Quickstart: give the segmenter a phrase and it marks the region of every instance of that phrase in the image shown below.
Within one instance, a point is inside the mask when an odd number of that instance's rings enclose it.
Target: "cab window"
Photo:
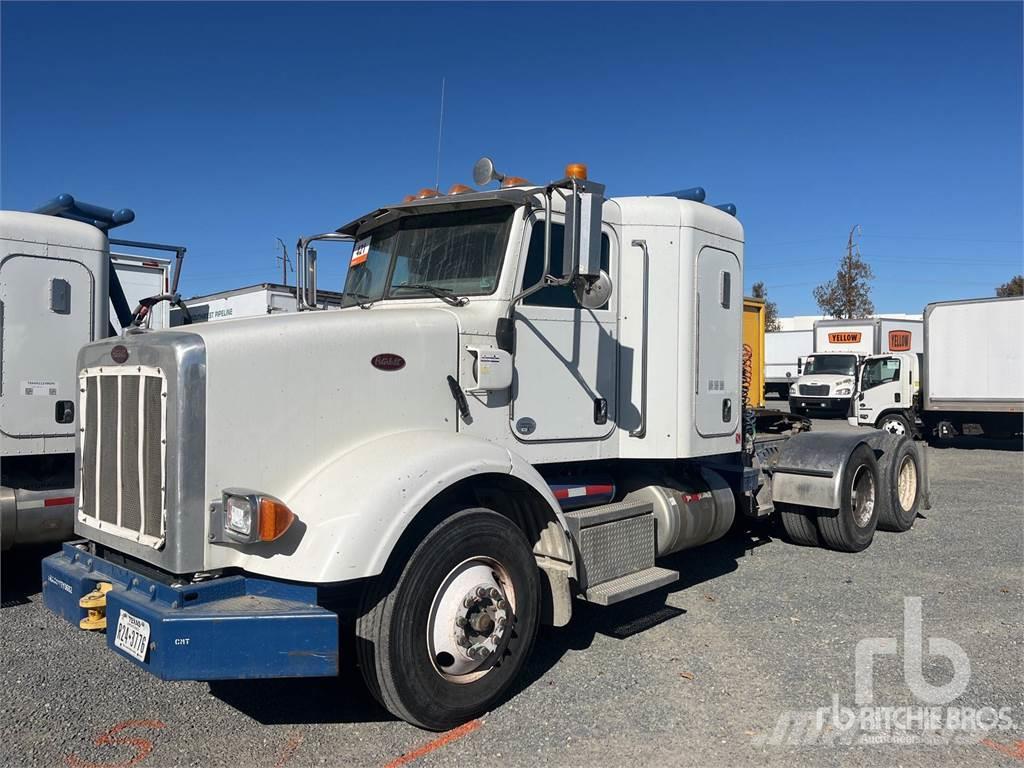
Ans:
[[[535,284],[542,278],[544,251],[545,226],[542,220],[536,222],[532,228],[522,287],[526,288]],[[571,286],[548,286],[525,298],[522,303],[526,305],[565,308],[576,308],[578,305]],[[556,269],[560,266],[564,244],[564,224],[552,223],[551,246],[552,268]],[[609,274],[610,256],[610,240],[607,234],[602,234],[601,246],[600,269]],[[607,303],[599,309],[608,309]]]
[[[900,361],[895,358],[883,358],[869,361],[865,364],[862,376],[861,390],[866,390],[884,384],[900,380]]]

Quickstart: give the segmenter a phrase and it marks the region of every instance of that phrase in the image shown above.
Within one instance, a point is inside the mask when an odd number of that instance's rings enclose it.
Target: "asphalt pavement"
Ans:
[[[465,766],[1020,765],[1024,755],[1024,519],[1022,508],[1022,455],[1019,444],[973,440],[930,450],[932,505],[906,534],[879,533],[867,551],[850,555],[789,544],[774,529],[756,526],[665,562],[683,577],[668,589],[606,609],[578,602],[570,627],[543,630],[521,685],[503,706],[448,735],[426,733],[394,719],[374,703],[351,667],[340,679],[218,683],[162,682],[106,650],[103,637],[78,630],[44,610],[39,589],[39,561],[50,549],[21,550],[2,556],[0,764],[110,768],[177,766]],[[870,703],[855,700],[866,680],[857,652],[872,651]],[[817,431],[854,429],[838,419],[815,421]]]

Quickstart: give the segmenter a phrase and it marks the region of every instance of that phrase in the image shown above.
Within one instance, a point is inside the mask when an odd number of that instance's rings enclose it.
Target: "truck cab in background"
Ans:
[[[1024,360],[1018,333],[1024,325],[1024,296],[938,302],[927,305],[924,314],[923,353],[894,353],[869,356],[861,366],[854,406],[847,420],[852,424],[879,428],[895,434],[943,440],[961,435],[998,438],[1019,437],[1024,431]]]
[[[813,354],[805,358],[800,376],[789,389],[790,411],[801,416],[818,411],[848,417],[856,381],[858,365],[866,356],[886,352],[919,352],[922,348],[922,320],[877,317],[860,320],[819,320],[813,325]]]

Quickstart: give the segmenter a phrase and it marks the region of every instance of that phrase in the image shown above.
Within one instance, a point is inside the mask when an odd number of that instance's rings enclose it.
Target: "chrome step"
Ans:
[[[584,597],[585,601],[605,606],[613,604],[659,588],[675,582],[680,578],[678,572],[663,568],[654,566],[601,583],[586,590]]]

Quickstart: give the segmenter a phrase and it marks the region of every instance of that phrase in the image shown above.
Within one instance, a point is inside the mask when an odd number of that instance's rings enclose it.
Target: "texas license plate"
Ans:
[[[115,646],[140,661],[145,661],[146,653],[148,647],[150,634],[150,626],[148,622],[121,610],[114,640]]]

